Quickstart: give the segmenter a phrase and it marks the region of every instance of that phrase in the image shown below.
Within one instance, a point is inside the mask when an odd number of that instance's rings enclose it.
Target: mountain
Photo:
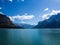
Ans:
[[[35,26],[33,25],[27,24],[19,23],[15,23],[15,25],[20,27],[27,28],[33,28]]]
[[[0,14],[0,28],[19,28],[15,26],[17,25],[14,25],[10,19],[5,15],[4,14]],[[20,26],[20,28],[21,28],[21,27]]]
[[[60,13],[56,14],[58,15],[52,15],[50,18],[43,21],[41,21],[37,24],[39,25],[37,25],[33,28],[60,28]]]

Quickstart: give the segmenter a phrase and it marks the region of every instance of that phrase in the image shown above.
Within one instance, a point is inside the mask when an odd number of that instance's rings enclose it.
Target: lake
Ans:
[[[60,29],[0,29],[0,45],[60,45]]]

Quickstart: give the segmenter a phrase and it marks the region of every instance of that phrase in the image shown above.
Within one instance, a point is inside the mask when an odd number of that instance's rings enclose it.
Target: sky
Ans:
[[[13,23],[24,23],[33,25],[37,25],[39,21],[42,21],[49,18],[52,14],[55,14],[60,13],[60,0],[0,0],[0,13],[7,15],[11,20]]]

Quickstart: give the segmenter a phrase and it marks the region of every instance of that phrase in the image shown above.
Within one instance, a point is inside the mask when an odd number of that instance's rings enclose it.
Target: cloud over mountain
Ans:
[[[47,14],[43,14],[41,18],[42,18],[42,21],[46,19],[48,19],[53,15],[58,15],[56,14],[60,13],[60,10],[52,10],[51,12]]]
[[[35,28],[60,28],[60,13],[56,13],[58,14],[53,15],[48,19],[46,19],[42,21],[39,22],[38,25],[35,26]]]
[[[11,16],[8,17],[13,21],[17,20],[15,19],[20,20],[29,20],[34,18],[34,15],[33,15],[23,14],[25,15],[21,15]]]

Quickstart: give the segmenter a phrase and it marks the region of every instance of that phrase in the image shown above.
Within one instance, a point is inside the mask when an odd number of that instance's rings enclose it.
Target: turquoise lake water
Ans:
[[[0,29],[0,45],[60,45],[60,29]]]

